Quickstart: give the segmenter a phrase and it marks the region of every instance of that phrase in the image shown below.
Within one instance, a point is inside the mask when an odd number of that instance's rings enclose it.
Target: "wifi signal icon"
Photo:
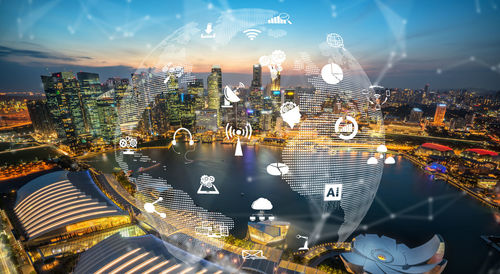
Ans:
[[[244,31],[243,31],[250,40],[254,40],[261,32],[260,30],[256,29],[248,29]]]

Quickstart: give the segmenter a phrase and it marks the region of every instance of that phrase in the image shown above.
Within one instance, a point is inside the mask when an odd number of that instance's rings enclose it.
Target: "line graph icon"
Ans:
[[[225,129],[226,137],[229,140],[234,139],[236,136],[237,140],[237,144],[235,152],[235,156],[243,156],[242,150],[241,148],[240,137],[250,140],[252,135],[252,128],[250,124],[248,122],[244,128],[238,129],[233,128],[228,122]]]
[[[254,40],[262,31],[258,30],[259,29],[255,29],[251,28],[253,29],[248,29],[243,31],[244,34],[245,32],[245,34],[250,40]]]

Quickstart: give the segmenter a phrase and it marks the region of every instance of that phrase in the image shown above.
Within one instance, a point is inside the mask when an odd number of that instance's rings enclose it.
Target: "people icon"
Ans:
[[[281,106],[280,113],[283,120],[284,121],[293,129],[295,124],[297,124],[300,122],[301,116],[299,108],[295,103],[290,102],[286,102]]]

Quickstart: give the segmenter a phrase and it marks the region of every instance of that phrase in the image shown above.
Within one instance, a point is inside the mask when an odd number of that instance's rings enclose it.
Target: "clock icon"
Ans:
[[[324,81],[329,84],[336,84],[343,80],[343,72],[340,66],[334,63],[330,63],[323,66],[323,67],[321,71],[321,75]]]

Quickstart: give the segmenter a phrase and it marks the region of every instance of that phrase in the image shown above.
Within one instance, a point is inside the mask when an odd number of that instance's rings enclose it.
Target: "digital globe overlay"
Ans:
[[[253,243],[249,249],[256,250],[270,244],[286,241],[280,248],[291,246],[313,245],[324,240],[346,241],[357,228],[373,201],[381,179],[385,156],[382,112],[374,106],[366,94],[373,88],[361,66],[345,47],[326,39],[328,34],[311,42],[313,46],[302,49],[296,45],[290,49],[276,37],[248,36],[244,31],[254,28],[270,29],[279,11],[255,9],[241,9],[221,12],[208,34],[203,22],[189,22],[169,35],[151,50],[133,74],[130,90],[120,98],[118,109],[119,127],[113,129],[117,138],[125,139],[116,146],[115,157],[118,166],[135,186],[134,203],[147,223],[156,230],[163,240],[177,245],[200,258],[208,258],[228,268],[234,267],[235,261],[245,259],[219,255],[218,251],[228,248],[226,243],[238,228],[237,237]],[[245,56],[254,55],[247,67],[260,65],[262,78],[269,85],[258,89],[262,93],[268,92],[269,101],[264,96],[261,114],[265,117],[259,125],[275,133],[275,139],[286,140],[286,146],[276,152],[277,157],[261,167],[262,171],[258,176],[245,176],[245,166],[265,152],[264,148],[250,145],[262,129],[256,127],[248,109],[255,109],[251,100],[236,102],[237,94],[252,97],[252,79],[223,80],[225,64],[238,59],[238,46],[242,39],[256,44],[254,52],[246,52]],[[249,184],[270,179],[279,180],[281,189],[296,200],[277,202],[271,198],[282,195],[265,189],[245,205],[248,211],[234,213],[229,210],[251,195],[233,186],[232,192],[224,191],[228,185],[243,181]],[[219,153],[228,152],[242,171],[234,170],[241,178],[212,174],[218,165],[230,165],[229,160],[216,161],[198,154],[214,150],[214,159],[218,159]],[[220,139],[228,144],[205,144],[202,133],[224,131]],[[287,102],[271,97],[277,94],[281,95],[287,86],[295,86],[296,99]],[[221,56],[220,65],[201,63],[199,53]],[[289,202],[299,209],[295,216],[278,213],[286,208]],[[266,166],[273,163],[279,168],[276,174],[266,174]],[[171,253],[183,261],[183,254],[172,248]],[[228,197],[235,203],[218,204],[216,200],[224,200]],[[182,108],[201,106],[202,111],[191,111]],[[179,169],[187,170],[185,174],[173,176]],[[146,145],[137,149],[138,137]],[[182,100],[185,104],[169,104],[176,100]],[[211,72],[200,75],[200,68]],[[184,260],[193,264],[191,257]],[[281,166],[286,166],[286,172],[282,172]]]

